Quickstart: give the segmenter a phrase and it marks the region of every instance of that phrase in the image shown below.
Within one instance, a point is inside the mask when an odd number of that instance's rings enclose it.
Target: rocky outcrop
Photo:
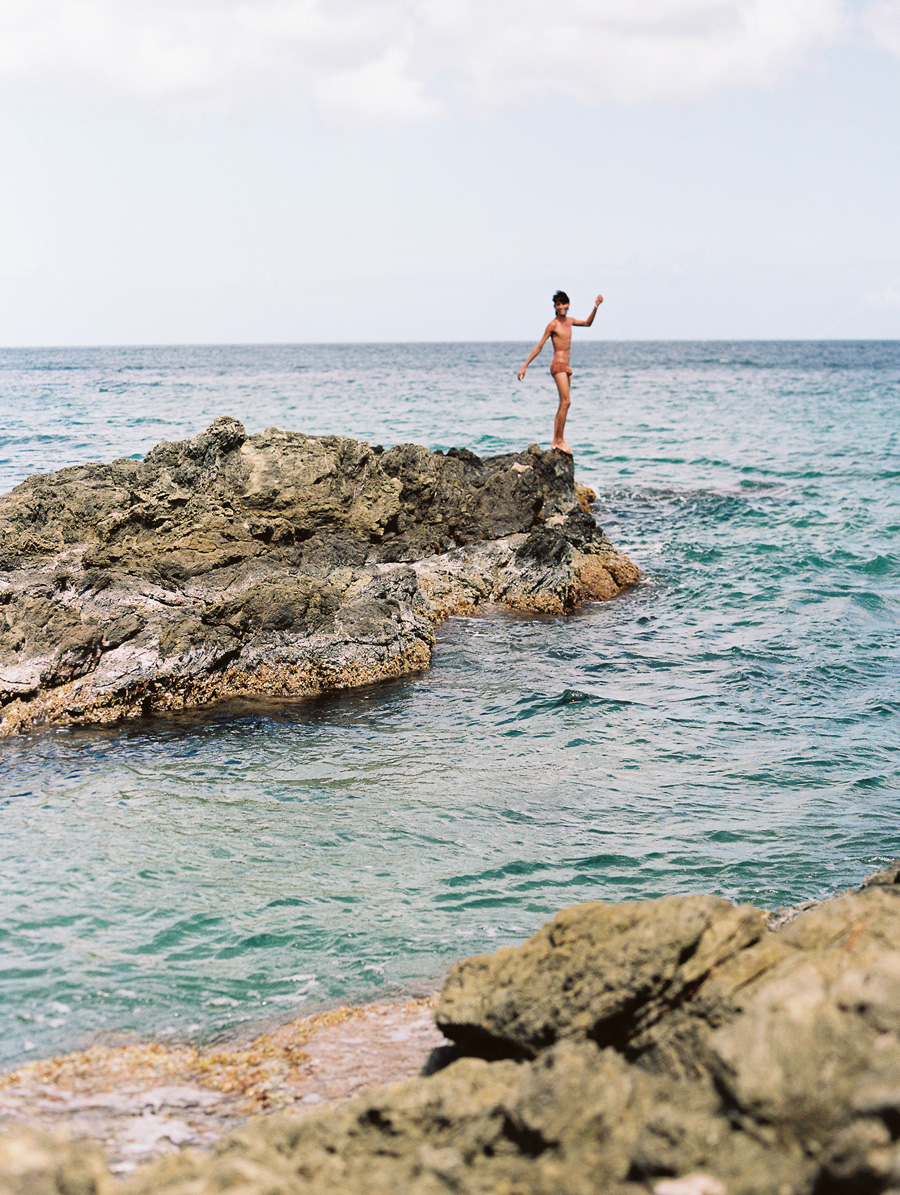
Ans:
[[[104,722],[249,694],[289,697],[371,682],[427,667],[435,622],[455,612],[471,612],[490,601],[529,611],[564,612],[584,601],[609,598],[640,579],[635,565],[614,550],[575,491],[571,458],[533,446],[527,452],[482,460],[467,451],[433,452],[411,444],[384,450],[339,437],[313,437],[272,429],[250,438],[235,419],[221,418],[193,440],[160,444],[143,459],[86,465],[28,479],[0,502],[0,733],[74,721]]]
[[[472,958],[453,967],[445,983],[435,1018],[443,1033],[471,1053],[527,1059],[562,1040],[588,1040],[630,1056],[670,1047],[676,1056],[664,1058],[667,1069],[697,1073],[700,1063],[693,1023],[703,981],[714,973],[728,975],[727,965],[766,934],[766,914],[750,906],[737,906],[714,896],[673,896],[654,901],[579,905],[561,912],[521,948],[501,950],[496,955]],[[722,1013],[721,993],[717,993],[715,1016]]]
[[[134,1173],[122,1195],[202,1195],[223,1190],[290,1195],[487,1195],[897,1195],[900,1177],[900,863],[871,878],[862,889],[782,917],[710,897],[675,897],[623,905],[588,904],[564,911],[521,947],[461,962],[449,973],[436,1012],[437,1024],[456,1041],[458,1057],[430,1076],[376,1089],[325,1112],[254,1119],[209,1155],[188,1151]],[[69,1191],[52,1175],[47,1143],[31,1139],[19,1152],[46,1163],[30,1186],[0,1185],[0,1191]],[[112,1183],[96,1180],[96,1163],[78,1154],[85,1190],[114,1191]],[[0,1159],[13,1147],[0,1143]]]

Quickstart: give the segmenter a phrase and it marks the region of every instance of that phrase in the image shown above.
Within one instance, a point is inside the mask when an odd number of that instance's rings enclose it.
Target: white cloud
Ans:
[[[409,54],[396,47],[390,47],[379,60],[367,62],[361,66],[327,75],[319,81],[314,91],[316,106],[334,123],[345,128],[355,128],[369,124],[429,119],[442,113],[444,105],[425,95],[422,82],[411,77],[409,71]]]
[[[648,0],[629,6],[618,0],[573,0],[567,5],[548,5],[537,0],[495,5],[480,37],[472,37],[479,24],[476,4],[455,3],[458,31],[455,41],[455,79],[464,98],[488,109],[552,93],[586,103],[607,100],[631,102],[687,100],[701,97],[723,86],[770,84],[798,65],[812,51],[834,40],[842,29],[844,9],[841,0]]]
[[[862,15],[862,22],[879,46],[900,56],[900,0],[873,0],[865,8]]]
[[[884,308],[887,307],[900,307],[900,289],[892,285],[887,285],[878,291],[868,293],[863,296],[863,302],[868,306]]]
[[[342,125],[430,119],[450,107],[487,112],[551,95],[581,102],[670,102],[697,99],[723,87],[770,85],[839,37],[846,20],[846,0],[631,0],[563,0],[550,6],[545,0],[329,0],[0,0],[0,84],[62,96],[76,94],[173,106],[178,110],[239,110],[258,103],[313,110]],[[887,23],[897,15],[897,0],[877,0],[870,9],[885,9]]]

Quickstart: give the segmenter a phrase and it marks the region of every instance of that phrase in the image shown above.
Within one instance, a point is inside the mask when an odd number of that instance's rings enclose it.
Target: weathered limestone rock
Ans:
[[[431,1078],[378,1089],[324,1116],[295,1119],[282,1117],[253,1122],[211,1159],[184,1154],[136,1174],[127,1187],[128,1195],[184,1195],[226,1189],[233,1185],[248,1191],[275,1190],[307,1195],[350,1193],[433,1195],[449,1191],[514,1195],[594,1195],[598,1192],[648,1192],[641,1173],[697,1171],[717,1145],[733,1135],[708,1092],[695,1091],[678,1103],[663,1080],[635,1072],[612,1050],[601,1051],[591,1043],[566,1043],[553,1048],[531,1065],[464,1059]],[[747,1136],[737,1141],[736,1165],[757,1165],[765,1149]]]
[[[673,897],[637,904],[585,905],[564,911],[520,948],[464,961],[450,971],[436,1013],[436,1024],[467,1053],[541,1059],[560,1044],[597,1043],[631,1065],[629,1073],[666,1081],[677,1108],[696,1108],[700,1091],[714,1098],[693,1132],[717,1137],[721,1147],[690,1163],[709,1167],[724,1192],[900,1192],[900,867],[894,866],[869,879],[861,890],[809,907],[772,932],[760,911],[707,897]],[[736,1172],[731,1159],[746,1137],[765,1145],[766,1153]]]
[[[99,1150],[84,1144],[41,1133],[23,1132],[0,1137],[0,1195],[111,1195],[115,1188]]]
[[[452,613],[473,611],[488,601],[521,609],[561,613],[587,600],[604,600],[639,581],[639,570],[612,546],[576,498],[571,459],[533,446],[524,453],[482,460],[463,450],[437,454],[411,444],[384,451],[356,441],[269,429],[250,438],[235,419],[221,418],[193,440],[158,445],[145,459],[86,465],[28,479],[0,502],[0,734],[71,721],[102,722],[205,703],[235,695],[296,696],[365,683],[425,668],[430,660],[434,623]]]
[[[563,1038],[589,1039],[624,1051],[634,1038],[691,995],[714,970],[765,933],[765,913],[750,906],[736,907],[714,896],[674,896],[652,901],[619,904],[589,903],[564,910],[520,948],[503,948],[494,955],[475,957],[453,966],[443,988],[435,1020],[444,1034],[473,1052],[529,1058]]]

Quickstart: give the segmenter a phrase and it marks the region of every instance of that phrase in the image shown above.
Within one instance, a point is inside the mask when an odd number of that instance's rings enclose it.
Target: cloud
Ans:
[[[840,0],[649,0],[639,5],[623,5],[620,0],[576,0],[565,6],[523,0],[498,6],[505,11],[498,21],[496,7],[480,38],[468,36],[477,27],[474,4],[455,39],[456,87],[469,102],[490,109],[511,103],[527,101],[549,93],[580,101],[668,102],[698,99],[722,87],[769,85],[800,64],[809,53],[833,41],[842,29],[844,9]],[[453,4],[460,16],[470,5]]]
[[[900,307],[900,289],[892,285],[887,285],[878,291],[868,293],[863,296],[863,302],[868,306],[883,308],[890,307]]]
[[[381,58],[350,69],[329,74],[320,80],[314,90],[315,105],[331,122],[348,129],[374,124],[426,120],[443,113],[444,105],[427,96],[422,82],[411,77],[409,71],[409,54],[396,47],[389,47]]]
[[[900,57],[900,0],[872,0],[863,11],[861,20],[863,25],[872,36],[878,45]]]
[[[643,0],[631,6],[619,0],[565,0],[552,6],[541,0],[427,0],[0,0],[0,86],[65,98],[78,93],[98,100],[133,101],[188,111],[240,111],[261,104],[316,111],[327,120],[346,126],[429,120],[449,110],[490,112],[554,95],[580,102],[669,103],[696,100],[725,87],[772,85],[838,38],[847,21],[845,0]],[[896,16],[896,0],[876,0],[871,9],[883,8]]]

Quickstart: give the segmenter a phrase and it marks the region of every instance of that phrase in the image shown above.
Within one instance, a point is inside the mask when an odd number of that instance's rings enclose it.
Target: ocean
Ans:
[[[497,614],[451,620],[440,628],[431,670],[412,678],[290,705],[242,703],[123,727],[51,730],[0,743],[0,1062],[6,1066],[104,1039],[201,1039],[326,1004],[398,997],[433,987],[452,960],[520,940],[561,907],[584,900],[620,900],[705,891],[774,908],[849,888],[900,852],[900,342],[609,343],[583,337],[573,345],[573,402],[567,430],[579,478],[597,490],[596,518],[644,572],[636,591],[563,618]],[[548,443],[556,397],[543,355],[520,384],[515,375],[530,345],[508,343],[0,350],[0,492],[38,471],[144,453],[158,442],[195,435],[222,413],[238,417],[252,434],[268,426],[493,454]]]

